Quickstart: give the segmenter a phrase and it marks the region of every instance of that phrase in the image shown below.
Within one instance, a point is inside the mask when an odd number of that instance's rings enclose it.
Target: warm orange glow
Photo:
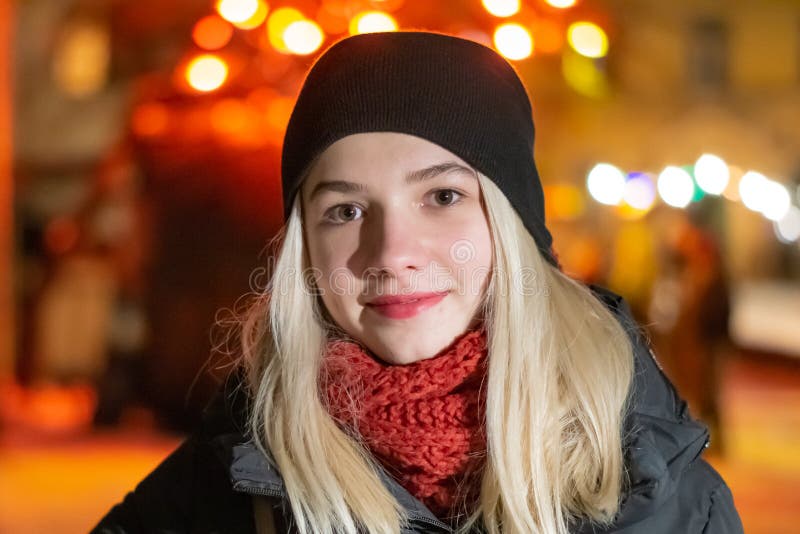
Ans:
[[[396,31],[398,27],[396,20],[390,15],[386,13],[378,11],[370,11],[357,14],[351,21],[349,25],[349,32],[351,35],[367,33]]]
[[[36,423],[37,427],[46,431],[69,431],[78,428],[84,428],[90,423],[97,404],[97,396],[90,386],[75,386],[68,389],[53,385],[47,385],[39,387],[30,393],[27,400],[27,415]]]
[[[259,0],[219,0],[216,5],[216,8],[221,17],[230,22],[235,24],[244,22],[248,20],[256,14],[259,8]]]
[[[210,15],[201,19],[195,24],[192,35],[194,42],[201,48],[208,50],[217,50],[227,45],[231,39],[233,32],[233,28],[231,24],[216,15]]]
[[[347,17],[340,11],[331,7],[330,2],[324,2],[319,8],[317,12],[316,19],[324,32],[330,35],[335,35],[344,33],[348,31],[349,22]]]
[[[562,48],[565,40],[564,33],[557,23],[547,19],[539,19],[534,24],[533,29],[533,33],[535,37],[536,51],[538,53],[551,54],[559,52]]]
[[[222,134],[233,135],[237,134],[247,129],[248,123],[251,118],[249,115],[249,106],[237,99],[229,98],[220,101],[213,106],[210,113],[210,120],[213,129]]]
[[[165,105],[158,103],[147,103],[141,105],[134,109],[131,118],[131,128],[134,133],[141,137],[152,137],[160,135],[166,131],[169,121],[169,113],[168,109]]]
[[[289,7],[282,7],[272,12],[267,22],[267,31],[270,44],[277,50],[283,53],[292,53],[284,41],[284,31],[294,22],[305,20],[305,18],[301,12],[296,9]]]
[[[247,96],[246,98],[248,105],[252,107],[257,113],[262,113],[266,111],[272,100],[278,97],[278,92],[270,86],[266,85],[252,90]]]
[[[276,133],[283,133],[287,125],[294,106],[293,98],[279,97],[271,101],[268,106],[266,116],[267,125]]]
[[[575,186],[570,184],[556,184],[545,187],[546,192],[545,195],[548,211],[555,220],[571,220],[576,218],[583,214],[585,210],[585,205],[584,198],[581,191]]]
[[[217,103],[211,108],[210,117],[211,126],[215,133],[219,135],[224,142],[243,147],[252,147],[263,146],[267,141],[269,137],[263,115],[257,107],[248,99],[241,99],[227,98]]]
[[[520,0],[482,0],[482,3],[485,9],[492,15],[499,17],[508,17],[514,15],[520,11]]]
[[[312,53],[319,49],[324,39],[324,35],[319,25],[312,21],[308,20],[302,20],[291,23],[286,29],[283,34],[283,40],[289,50],[293,53],[299,55],[307,55]]]
[[[406,0],[373,0],[369,3],[381,10],[387,12],[392,12],[397,10],[402,7]]]
[[[508,23],[498,26],[494,33],[493,39],[495,47],[502,55],[511,60],[521,60],[527,58],[533,53],[534,45],[533,38],[529,31],[521,25],[516,23]]]
[[[190,86],[196,90],[202,92],[209,92],[217,89],[225,83],[228,75],[228,65],[219,57],[212,54],[203,54],[193,59],[186,67],[186,79]]]
[[[245,21],[234,23],[236,27],[246,30],[254,29],[261,25],[266,19],[268,12],[268,5],[262,0],[258,0],[258,5],[255,13]]]

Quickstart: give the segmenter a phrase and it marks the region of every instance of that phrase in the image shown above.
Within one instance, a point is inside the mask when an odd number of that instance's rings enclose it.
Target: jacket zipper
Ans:
[[[409,513],[408,517],[410,521],[415,521],[423,523],[437,527],[444,530],[446,532],[451,533],[453,532],[449,525],[439,520],[426,517],[413,513]]]
[[[248,494],[254,495],[258,495],[275,497],[279,497],[283,498],[284,492],[280,490],[250,486],[246,486],[239,483],[234,485],[234,490],[241,491]]]

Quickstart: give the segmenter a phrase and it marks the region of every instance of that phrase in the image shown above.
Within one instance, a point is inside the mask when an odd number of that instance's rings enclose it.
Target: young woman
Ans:
[[[624,300],[606,289],[581,284],[560,271],[545,224],[543,194],[532,152],[534,131],[527,92],[512,67],[491,49],[463,39],[423,31],[358,35],[329,47],[308,74],[287,129],[282,162],[285,226],[270,284],[241,323],[242,365],[208,409],[204,425],[102,520],[95,532],[211,532],[390,533],[457,532],[522,533],[737,533],[743,530],[727,485],[700,456],[709,439],[705,426],[689,416],[685,405],[657,365]]]

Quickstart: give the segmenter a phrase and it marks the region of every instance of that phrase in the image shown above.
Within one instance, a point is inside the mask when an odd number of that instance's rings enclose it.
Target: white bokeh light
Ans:
[[[696,161],[694,169],[694,175],[697,181],[698,186],[706,193],[714,195],[719,195],[724,191],[730,179],[730,172],[727,164],[719,157],[712,154],[704,154]]]
[[[647,174],[641,173],[636,173],[630,175],[625,185],[624,196],[625,202],[632,207],[641,210],[647,210],[651,208],[655,200],[656,194],[655,188],[651,179]]]
[[[774,228],[777,236],[782,242],[789,243],[796,241],[800,238],[800,209],[794,206],[791,206],[786,215],[781,219],[774,222]]]
[[[520,0],[483,0],[482,2],[486,10],[491,14],[498,17],[509,17],[520,11]]]
[[[623,200],[625,191],[626,178],[623,172],[613,165],[606,163],[599,163],[592,168],[587,177],[587,187],[590,194],[597,202],[608,205],[618,205]]]
[[[764,202],[760,210],[765,217],[773,221],[777,221],[783,218],[788,212],[791,206],[791,198],[787,189],[781,184],[772,180],[768,180],[766,184],[764,193],[765,197]]]
[[[753,171],[748,171],[742,177],[739,184],[739,195],[744,205],[751,210],[761,212],[766,202],[766,184],[770,181],[763,174]]]
[[[661,173],[658,178],[657,187],[659,195],[665,203],[673,207],[682,208],[686,207],[691,201],[694,195],[694,181],[689,173],[685,170],[679,167],[673,166],[667,166]]]

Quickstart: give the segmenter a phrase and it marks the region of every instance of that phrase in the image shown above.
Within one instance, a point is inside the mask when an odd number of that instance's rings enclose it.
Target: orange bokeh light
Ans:
[[[193,89],[202,92],[209,92],[217,89],[223,85],[227,79],[229,70],[227,65],[224,60],[217,56],[212,54],[202,54],[190,61],[186,68],[185,76],[188,83]]]
[[[305,18],[301,12],[296,9],[289,7],[282,7],[272,12],[267,22],[267,28],[269,43],[277,50],[286,54],[292,53],[284,40],[284,31],[294,22],[305,20]]]
[[[231,40],[233,33],[233,28],[231,24],[216,15],[209,15],[199,20],[195,25],[193,29],[192,36],[195,43],[201,48],[208,50],[217,50],[227,45]]]
[[[261,25],[266,20],[269,8],[266,2],[259,0],[257,9],[253,15],[247,19],[241,22],[235,22],[234,25],[240,29],[249,30],[254,29]]]
[[[222,18],[232,23],[242,23],[253,17],[258,12],[260,0],[219,0],[216,4],[216,9]]]
[[[293,53],[299,55],[308,55],[318,50],[324,40],[324,35],[321,28],[314,21],[306,20],[292,22],[284,31],[283,36],[283,41],[289,50]]]
[[[147,103],[142,104],[135,108],[131,116],[131,128],[134,133],[141,137],[152,137],[160,135],[166,131],[169,121],[169,111],[167,107],[160,103]]]
[[[292,7],[282,7],[272,12],[267,21],[267,35],[269,42],[275,50],[284,54],[291,54],[292,52],[283,39],[283,34],[291,23],[307,19],[299,11]]]
[[[529,57],[533,54],[534,46],[533,37],[525,27],[516,23],[506,23],[498,26],[493,35],[493,41],[496,49],[505,57],[512,60],[521,60]]]
[[[382,32],[395,31],[399,28],[396,20],[389,14],[379,11],[368,11],[357,14],[350,22],[349,27],[349,31],[351,35],[376,32]]]

